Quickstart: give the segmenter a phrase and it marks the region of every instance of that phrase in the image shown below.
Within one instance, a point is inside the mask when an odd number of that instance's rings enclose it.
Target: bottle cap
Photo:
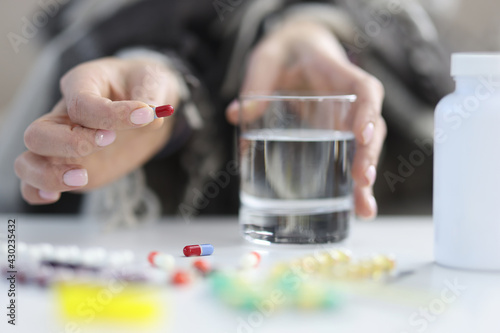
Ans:
[[[500,75],[500,53],[453,53],[451,59],[451,76],[467,76],[490,75]]]

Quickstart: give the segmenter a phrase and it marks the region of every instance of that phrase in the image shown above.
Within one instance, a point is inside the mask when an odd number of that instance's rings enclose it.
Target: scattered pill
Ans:
[[[193,267],[203,274],[206,274],[210,272],[211,271],[211,267],[209,262],[205,260],[201,259],[198,259],[193,262]]]
[[[117,252],[110,253],[108,257],[108,265],[112,267],[121,267],[131,263],[128,260],[127,254],[124,252],[117,251]]]
[[[253,251],[243,256],[240,261],[240,264],[242,268],[254,268],[258,266],[260,264],[261,258],[260,254],[257,252]]]
[[[154,265],[155,266],[162,269],[167,271],[171,271],[175,266],[175,260],[173,256],[168,254],[159,254],[155,256],[153,261]]]
[[[154,259],[159,252],[155,251],[153,251],[149,253],[148,258],[148,262],[153,266],[155,266],[154,261]]]
[[[211,255],[214,251],[214,247],[210,244],[201,244],[199,245],[189,245],[184,247],[183,252],[186,257],[195,256],[206,256]]]
[[[52,260],[54,257],[54,248],[51,244],[45,243],[43,243],[39,245],[39,246],[41,253],[42,259],[48,260]]]
[[[192,279],[188,272],[181,270],[177,270],[173,275],[171,280],[172,284],[177,285],[185,285],[191,283]]]
[[[175,260],[173,256],[168,254],[161,253],[156,251],[152,251],[148,256],[148,260],[150,264],[154,267],[160,268],[169,271],[173,269],[175,265]]]

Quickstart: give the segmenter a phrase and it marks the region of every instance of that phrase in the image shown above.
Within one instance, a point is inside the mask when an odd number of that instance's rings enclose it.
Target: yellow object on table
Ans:
[[[121,323],[152,323],[157,322],[164,310],[164,304],[158,295],[158,291],[149,286],[133,284],[121,281],[114,281],[107,284],[68,282],[61,282],[56,284],[54,288],[58,301],[60,311],[64,319],[82,323],[90,324],[97,321],[101,321]]]

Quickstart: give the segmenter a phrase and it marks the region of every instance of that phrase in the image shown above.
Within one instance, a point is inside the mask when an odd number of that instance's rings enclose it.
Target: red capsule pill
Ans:
[[[202,259],[198,259],[193,262],[193,267],[203,274],[207,274],[211,269],[211,267],[208,261]]]
[[[161,106],[155,107],[155,111],[157,118],[161,118],[166,117],[173,115],[175,110],[174,109],[172,105],[163,105],[165,106]]]
[[[254,251],[243,256],[240,261],[240,264],[242,268],[253,268],[257,267],[260,263],[261,259],[261,255],[258,252]]]
[[[155,251],[151,252],[148,256],[148,261],[152,266],[156,266],[154,261],[155,257],[159,254],[158,253],[157,251]]]
[[[180,270],[177,270],[173,275],[171,280],[172,284],[177,285],[183,285],[191,283],[192,280],[191,277],[188,272]]]
[[[184,247],[183,251],[184,255],[188,257],[193,256],[206,256],[211,255],[214,251],[214,247],[210,244],[202,244],[198,245],[189,245]]]

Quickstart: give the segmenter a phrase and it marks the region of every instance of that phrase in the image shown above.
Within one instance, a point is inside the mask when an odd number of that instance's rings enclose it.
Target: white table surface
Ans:
[[[159,332],[345,332],[373,332],[396,333],[431,332],[447,333],[464,332],[500,332],[500,273],[471,272],[443,268],[433,263],[433,238],[432,219],[428,217],[401,217],[381,217],[374,221],[357,221],[353,223],[349,239],[338,246],[350,249],[354,255],[360,256],[375,253],[393,253],[397,258],[399,271],[412,272],[379,287],[376,297],[354,297],[337,309],[312,311],[283,310],[263,319],[259,325],[243,327],[241,322],[246,320],[250,313],[230,308],[212,298],[207,287],[203,282],[190,287],[174,289],[170,287],[161,288],[168,306],[168,314]],[[216,252],[208,258],[212,264],[221,267],[236,267],[241,255],[257,249],[264,255],[260,269],[264,273],[275,261],[300,257],[326,246],[262,246],[250,244],[241,238],[236,218],[201,218],[189,224],[170,218],[139,228],[103,233],[96,228],[98,222],[71,217],[37,216],[12,216],[0,215],[0,223],[5,229],[0,231],[5,236],[7,218],[17,218],[17,240],[30,244],[37,243],[50,243],[56,245],[76,245],[82,248],[100,246],[110,250],[130,249],[140,258],[144,258],[152,250],[175,254],[179,266],[189,266],[190,258],[181,257],[182,249],[186,244],[212,243]],[[6,325],[7,284],[2,280],[0,287],[1,320],[0,332],[65,332],[64,327],[52,312],[50,304],[54,301],[49,290],[33,286],[18,286],[18,326]],[[449,286],[455,282],[466,288],[454,298]],[[86,328],[76,332],[94,332]],[[423,313],[427,308],[429,312],[427,316]],[[119,329],[123,333],[131,330]],[[113,331],[107,327],[106,332]]]

